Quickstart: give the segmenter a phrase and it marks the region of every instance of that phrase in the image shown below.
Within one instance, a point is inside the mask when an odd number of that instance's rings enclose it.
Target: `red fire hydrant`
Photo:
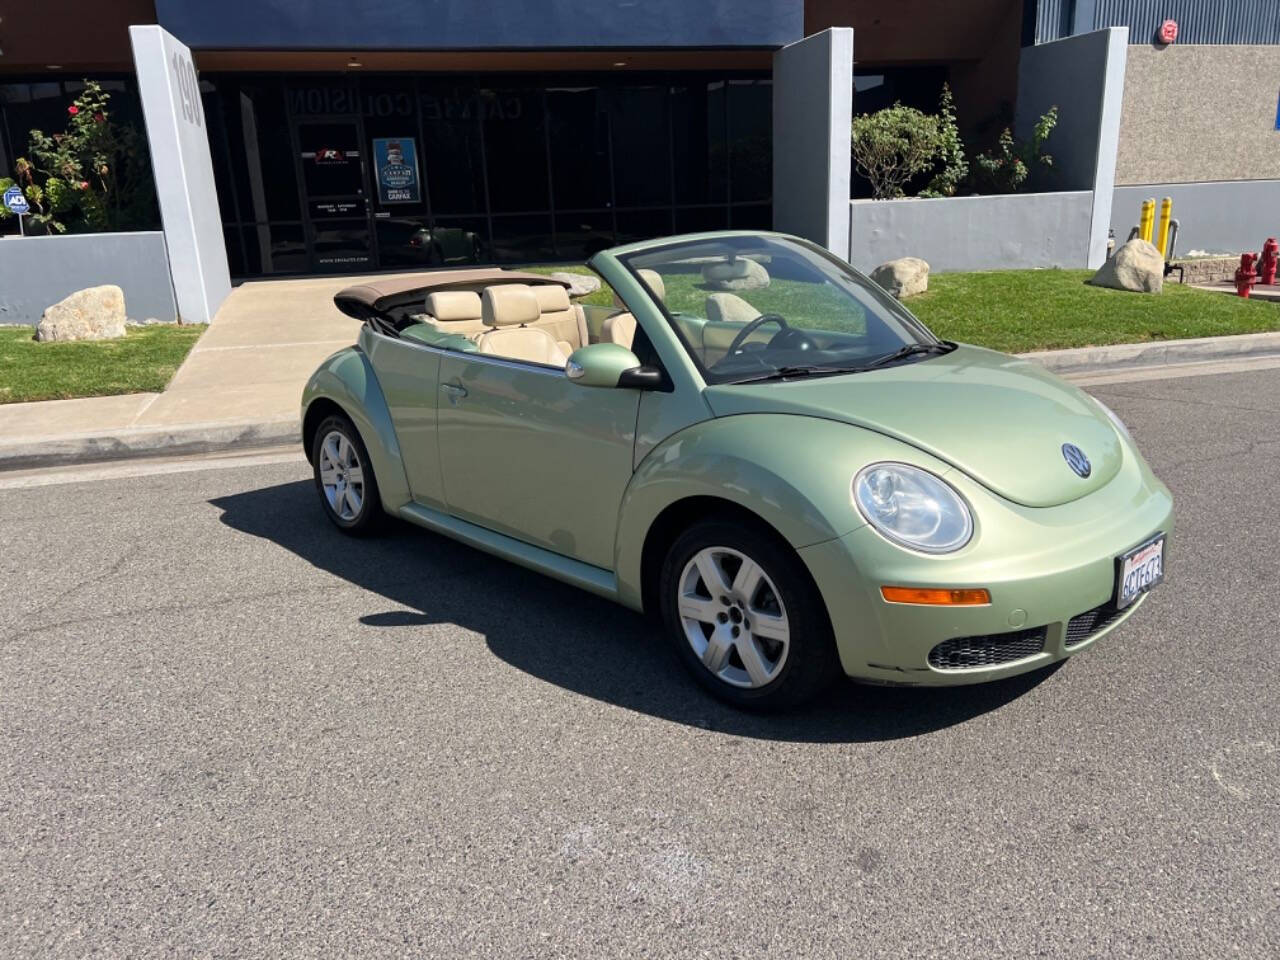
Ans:
[[[1267,285],[1274,285],[1276,280],[1278,257],[1280,253],[1280,242],[1275,238],[1268,238],[1264,244],[1258,265],[1259,283]]]
[[[1243,253],[1241,257],[1241,263],[1235,274],[1235,283],[1239,297],[1249,298],[1251,288],[1257,281],[1257,273],[1255,269],[1255,263],[1258,255],[1251,253]]]

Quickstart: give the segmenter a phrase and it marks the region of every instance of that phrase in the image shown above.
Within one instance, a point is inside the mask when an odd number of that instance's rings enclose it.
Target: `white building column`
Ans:
[[[809,238],[847,260],[849,253],[851,155],[850,145],[853,92],[853,29],[842,27],[829,29],[778,49],[773,57],[773,214],[775,229]]]
[[[197,79],[190,50],[165,30],[157,25],[130,26],[131,42],[178,313],[184,322],[209,323],[231,288],[208,139]]]

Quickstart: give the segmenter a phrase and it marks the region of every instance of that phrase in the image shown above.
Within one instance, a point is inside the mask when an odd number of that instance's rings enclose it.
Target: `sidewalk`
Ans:
[[[354,342],[361,324],[337,311],[332,296],[356,277],[248,282],[235,289],[163,393],[0,405],[0,471],[142,456],[172,456],[299,443],[299,403],[304,382],[326,356]],[[1168,377],[1198,366],[1217,368],[1230,363],[1280,364],[1280,332],[1037,352],[1023,355],[1072,380],[1093,383],[1163,369]]]
[[[333,304],[333,293],[355,281],[350,277],[247,282],[234,289],[164,392],[0,405],[0,470],[153,454],[175,454],[293,442],[298,440],[299,401],[305,380],[326,356],[354,342],[361,323],[340,313]]]

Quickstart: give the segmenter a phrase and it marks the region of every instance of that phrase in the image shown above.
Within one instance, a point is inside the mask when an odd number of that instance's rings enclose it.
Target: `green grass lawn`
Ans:
[[[931,275],[927,292],[904,300],[905,305],[940,336],[1011,352],[1249,333],[1280,330],[1280,304],[1243,299],[1167,282],[1159,296],[1089,286],[1084,281],[1092,275],[1088,270],[1015,270]]]
[[[164,324],[128,328],[125,338],[115,340],[41,343],[33,340],[34,327],[0,327],[0,403],[97,396],[162,390],[206,327],[202,325],[178,325]]]
[[[1093,274],[1087,270],[1011,270],[932,275],[926,293],[909,298],[903,303],[941,337],[1011,352],[1248,333],[1280,330],[1280,304],[1238,298],[1167,282],[1161,295],[1140,294],[1090,286],[1084,282]],[[761,312],[778,312],[798,326],[826,327],[805,317],[823,313],[822,288],[776,278],[767,289],[746,292],[745,297]],[[667,303],[675,309],[702,316],[706,293],[697,274],[667,275]],[[605,287],[581,302],[609,305],[613,294]],[[590,273],[584,266],[525,267],[540,274],[563,270]]]

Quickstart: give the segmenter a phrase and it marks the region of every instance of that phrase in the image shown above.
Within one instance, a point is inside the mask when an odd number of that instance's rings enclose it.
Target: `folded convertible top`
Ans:
[[[382,314],[395,307],[422,301],[429,292],[450,289],[478,289],[492,284],[508,282],[569,285],[545,275],[497,268],[440,270],[421,273],[410,276],[372,277],[360,283],[340,290],[334,297],[335,304],[344,313],[357,319],[368,319],[371,313]]]

